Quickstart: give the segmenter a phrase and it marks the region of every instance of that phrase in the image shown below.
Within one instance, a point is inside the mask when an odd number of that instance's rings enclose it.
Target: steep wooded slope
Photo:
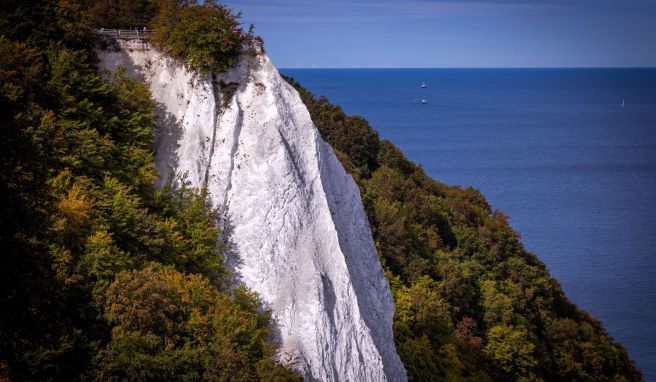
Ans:
[[[350,116],[324,98],[317,98],[292,79],[287,80],[298,89],[322,137],[333,146],[348,172],[352,174],[359,186],[376,245],[391,284],[396,306],[394,329],[398,352],[408,372],[409,380],[419,381],[440,380],[574,380],[595,381],[642,380],[641,375],[622,346],[612,340],[597,320],[579,309],[566,298],[558,282],[551,277],[541,261],[522,247],[518,234],[509,227],[507,218],[501,211],[493,211],[478,190],[448,186],[428,177],[420,167],[410,161],[390,142],[379,139],[377,133],[360,117]]]

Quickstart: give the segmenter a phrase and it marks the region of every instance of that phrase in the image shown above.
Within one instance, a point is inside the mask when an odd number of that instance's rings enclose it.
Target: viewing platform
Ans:
[[[109,29],[101,28],[95,30],[99,35],[129,40],[148,40],[152,32],[153,31],[147,30],[143,30],[133,29],[129,30],[121,29]]]

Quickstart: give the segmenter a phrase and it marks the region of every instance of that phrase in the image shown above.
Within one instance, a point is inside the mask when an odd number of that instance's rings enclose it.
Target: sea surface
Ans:
[[[491,204],[511,216],[511,224],[521,235],[526,248],[540,257],[563,286],[569,298],[601,320],[611,335],[625,345],[648,381],[656,381],[656,69],[287,69],[280,72],[292,76],[316,95],[325,95],[348,113],[364,116],[383,138],[391,140],[433,177],[448,184],[474,187],[480,190]],[[421,81],[426,81],[428,88],[420,89]]]

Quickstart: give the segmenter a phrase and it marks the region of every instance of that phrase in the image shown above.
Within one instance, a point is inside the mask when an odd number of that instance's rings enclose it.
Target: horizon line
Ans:
[[[323,70],[328,69],[335,70],[372,69],[376,69],[380,70],[385,69],[475,69],[503,69],[501,70],[510,69],[536,69],[540,70],[549,69],[652,69],[656,69],[656,66],[564,66],[560,67],[556,66],[547,66],[543,67],[533,66],[528,66],[524,67],[520,66],[515,67],[511,66],[505,67],[497,66],[483,67],[485,66],[477,67],[455,67],[457,66],[449,67],[332,67],[328,66],[306,67],[290,67],[279,67],[278,70]]]

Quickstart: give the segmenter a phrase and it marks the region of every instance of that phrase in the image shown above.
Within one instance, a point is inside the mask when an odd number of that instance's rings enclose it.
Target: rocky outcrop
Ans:
[[[394,347],[392,324],[394,307],[388,284],[378,259],[357,186],[338,161],[331,147],[322,140],[297,92],[285,82],[257,44],[244,48],[237,65],[226,73],[201,75],[188,72],[184,66],[160,53],[146,43],[135,41],[117,41],[113,47],[100,51],[100,68],[112,70],[124,65],[128,74],[148,84],[157,105],[162,128],[156,138],[158,168],[164,181],[174,173],[184,173],[193,185],[207,188],[211,202],[223,213],[224,233],[232,248],[228,261],[236,276],[249,288],[258,293],[272,313],[275,325],[276,340],[280,342],[279,360],[301,372],[306,380],[337,381],[406,381],[405,371]]]

